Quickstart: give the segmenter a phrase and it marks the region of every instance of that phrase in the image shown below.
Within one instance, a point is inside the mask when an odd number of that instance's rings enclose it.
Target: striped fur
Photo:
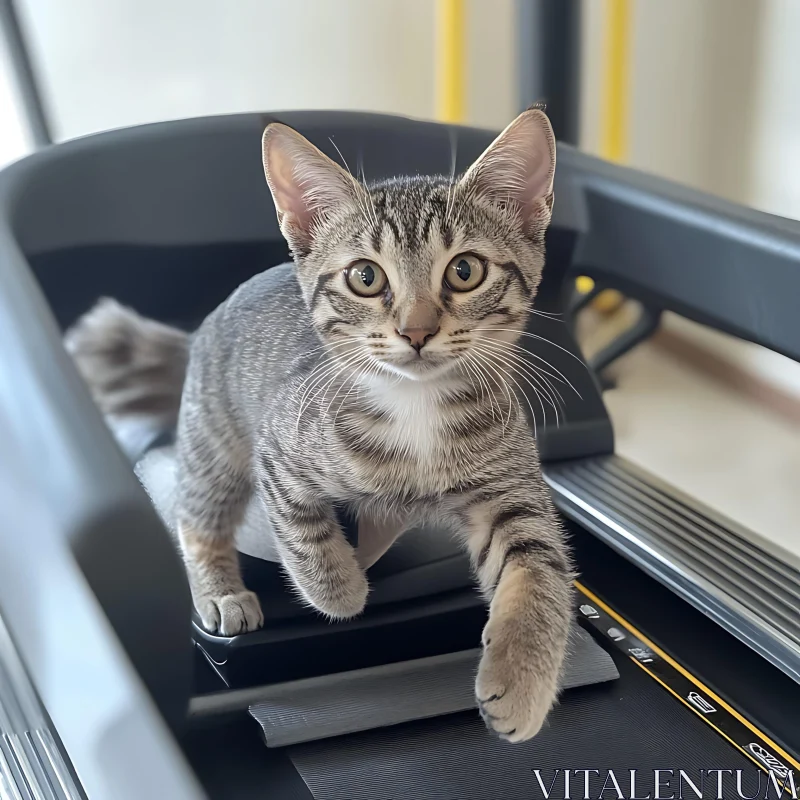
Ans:
[[[178,423],[179,532],[196,606],[207,629],[231,636],[263,624],[257,598],[244,587],[236,562],[232,535],[253,492],[264,500],[276,531],[281,559],[300,596],[329,618],[349,618],[362,612],[369,592],[365,569],[403,530],[423,519],[435,519],[464,540],[491,610],[476,689],[487,724],[510,741],[527,739],[538,731],[555,698],[569,630],[572,567],[562,531],[539,469],[536,447],[509,375],[509,354],[523,327],[542,272],[544,234],[550,215],[555,148],[549,124],[541,110],[531,110],[516,120],[462,179],[405,177],[363,187],[292,130],[270,125],[264,137],[265,167],[283,231],[293,251],[296,263],[271,269],[244,284],[205,321],[192,340]],[[345,539],[333,509],[341,504],[355,510],[365,531],[385,531],[379,546],[362,558]],[[461,253],[474,254],[486,267],[486,279],[470,292],[453,291],[443,279],[449,263]],[[378,297],[364,298],[347,287],[346,268],[362,258],[383,268],[389,285]],[[397,331],[422,318],[433,332],[418,351]],[[103,338],[95,325],[89,339]]]

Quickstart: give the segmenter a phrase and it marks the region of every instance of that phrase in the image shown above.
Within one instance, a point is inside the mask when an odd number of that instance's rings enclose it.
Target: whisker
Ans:
[[[326,358],[323,356],[321,361],[315,365],[310,374],[295,388],[294,392],[296,393],[302,389],[304,385],[314,377],[319,370],[323,369],[332,363],[332,359],[336,359],[344,357],[346,353],[340,354],[325,354],[330,356],[330,358]],[[344,342],[343,344],[351,344],[348,342]]]
[[[364,187],[367,200],[371,208],[372,213],[371,218],[377,229],[379,225],[375,207],[374,202],[368,188],[365,173],[363,161],[363,150],[359,147],[358,160],[358,166],[361,176],[361,182]]]
[[[556,424],[559,425],[559,405],[566,414],[566,403],[560,392],[547,377],[550,374],[533,364],[526,361],[517,354],[512,352],[505,352],[497,348],[493,350],[485,345],[480,345],[492,356],[501,359],[510,359],[514,366],[513,368],[521,375],[526,375],[533,379],[537,387],[542,389],[543,395],[549,404],[554,410],[556,417]],[[531,387],[539,394],[538,389]],[[526,382],[530,383],[527,377]]]
[[[483,386],[480,384],[480,380],[476,385],[474,368],[470,365],[465,365],[468,372],[468,378],[471,388],[475,393],[476,397],[478,397],[481,404],[487,400]],[[489,403],[490,412],[494,421],[495,418],[494,413],[494,408],[491,402],[491,398],[489,398],[490,402]]]
[[[303,414],[317,395],[319,391],[313,391],[317,387],[326,379],[328,375],[351,363],[361,356],[360,352],[343,354],[323,363],[321,366],[320,372],[315,379],[304,391],[300,399],[296,430],[299,429],[299,425]]]
[[[509,400],[509,412],[503,427],[503,433],[510,423],[513,410],[512,394],[516,400],[519,408],[519,397],[508,387],[508,382],[504,376],[488,359],[484,359],[479,353],[473,352],[473,357],[484,360],[484,367],[490,370],[500,377],[500,384]]]
[[[373,221],[376,227],[378,227],[379,223],[376,210],[373,199],[367,188],[366,190],[366,197],[370,207]]]
[[[519,332],[519,336],[525,336],[539,340],[549,344],[559,349],[577,361],[583,366],[588,369],[588,368],[583,359],[576,355],[570,351],[545,337],[528,332]],[[491,331],[503,331],[507,329],[499,328],[477,328],[474,330]]]
[[[490,363],[482,363],[483,359],[477,354],[472,354],[476,361],[476,367],[481,368],[487,381],[490,381],[503,391],[508,400],[509,407],[507,416],[504,422],[502,418],[503,414],[500,401],[496,394],[494,395],[497,405],[499,417],[502,427],[503,437],[510,421],[513,408],[512,395],[516,400],[519,407],[519,401],[515,394],[510,390],[504,377],[498,370],[494,369]],[[492,377],[489,373],[490,370],[497,377]]]
[[[325,358],[317,364],[298,386],[294,387],[293,394],[301,396],[301,402],[311,382],[317,380],[315,379],[331,367],[332,363],[346,357],[348,353],[344,353],[330,358]]]
[[[484,354],[488,357],[497,359],[499,360],[522,378],[533,390],[541,407],[543,415],[543,423],[546,424],[547,420],[547,413],[543,401],[543,397],[538,388],[541,384],[534,385],[529,378],[528,374],[518,368],[514,362],[504,356],[487,350]],[[560,423],[558,408],[552,398],[545,392],[544,397],[553,408],[555,413],[556,421],[558,427]],[[531,407],[532,416],[535,424],[535,415]],[[526,394],[523,388],[517,384],[525,396]],[[528,402],[530,407],[530,400]]]
[[[358,374],[354,379],[350,388],[340,403],[333,420],[333,426],[335,427],[338,416],[341,410],[354,390],[360,392],[363,387],[361,384],[362,379],[368,377],[373,370],[377,375],[380,371],[380,364],[373,359],[368,358],[366,366],[361,368]]]
[[[450,141],[451,157],[451,169],[445,213],[445,223],[450,224],[451,202],[451,193],[454,197],[455,180],[457,161],[458,139],[454,128],[449,128],[448,131]]]
[[[511,359],[512,355],[516,370],[522,374],[526,374],[536,383],[537,387],[541,388],[549,404],[553,407],[556,414],[556,421],[559,425],[559,419],[558,410],[560,406],[565,419],[566,411],[566,404],[563,397],[556,387],[551,383],[545,375],[538,371],[535,366],[521,360],[514,354],[504,354]]]
[[[513,351],[517,354],[537,359],[551,366],[546,360],[529,350],[517,344],[494,339],[488,337],[476,336],[475,339],[485,344],[491,344]],[[537,370],[547,375],[560,383],[567,384],[563,378],[549,372],[545,369],[537,366]]]
[[[322,412],[320,419],[324,419],[327,415],[332,405],[335,401],[339,393],[345,388],[345,384],[341,384],[336,390],[332,398]],[[362,352],[361,356],[369,367],[369,355]],[[348,394],[356,384],[357,376],[352,382]],[[359,376],[362,368],[364,367],[359,367],[357,362],[354,368],[359,370]],[[335,380],[345,368],[344,366],[332,380]]]
[[[561,407],[563,416],[566,420],[566,404],[563,397],[555,386],[543,375],[539,374],[537,377],[541,380],[543,389],[549,397],[553,397],[554,401]]]
[[[534,436],[536,436],[537,431],[535,415],[529,400],[526,394],[520,385],[513,376],[503,372],[488,359],[480,353],[475,352],[473,356],[486,359],[486,366],[501,377],[503,385],[507,392],[509,391],[507,379],[510,379],[515,384],[529,406],[534,427]],[[512,390],[510,390],[517,402],[518,410],[522,413],[518,394]],[[509,415],[505,423],[510,422],[510,412],[513,407],[509,397]]]
[[[358,178],[354,175],[340,149],[334,140],[333,137],[329,136],[329,140],[336,150],[348,173],[358,182]],[[370,215],[365,202],[362,197],[356,197],[356,201],[365,217],[370,220]],[[369,198],[369,195],[365,185],[364,188],[364,196]],[[372,220],[377,226],[377,219],[372,219]]]
[[[559,425],[559,413],[558,402],[548,389],[552,389],[542,376],[536,373],[529,364],[521,361],[512,354],[493,352],[487,349],[485,353],[489,356],[498,359],[521,377],[537,394],[540,404],[543,397],[553,409],[556,417],[556,424]],[[544,421],[547,421],[546,411],[543,406]]]
[[[351,176],[355,178],[355,177],[349,167],[349,166],[340,149],[334,140],[332,136],[328,136],[329,140],[333,146],[336,150],[344,165],[347,171]]]
[[[318,347],[307,350],[302,353],[302,357],[306,357],[314,353],[324,350],[346,346],[351,344],[351,341],[348,340],[346,341],[330,343],[324,343]]]
[[[351,362],[361,355],[360,350],[356,350],[342,354],[328,360],[325,364],[325,368],[317,376],[313,384],[307,388],[311,390],[314,386],[318,387],[323,380],[342,366]]]
[[[461,359],[461,364],[467,372],[471,385],[481,403],[487,399],[486,389],[479,379],[477,386],[475,383],[476,374],[473,365],[466,359]]]
[[[526,351],[528,355],[544,363],[551,369],[558,374],[561,379],[571,388],[580,399],[583,399],[579,392],[560,370],[547,360],[537,354],[530,351]],[[547,342],[568,354],[577,361],[588,371],[588,366],[578,357],[564,348],[538,335],[522,332],[518,335],[526,336]],[[505,329],[498,328],[494,329],[477,328],[474,330],[491,331],[505,331]]]
[[[537,365],[526,361],[522,356],[531,354],[523,348],[516,348],[521,352],[508,351],[504,345],[494,340],[489,340],[482,337],[475,337],[481,340],[480,346],[494,349],[494,351],[514,360],[529,370],[551,388],[555,393],[563,405],[565,405],[564,398],[558,390],[547,378],[552,378],[561,383],[565,383],[563,381]]]
[[[480,371],[475,365],[471,364],[468,358],[465,358],[460,361],[470,374],[476,376],[480,389],[481,401],[483,402],[488,393],[489,407],[493,420],[497,420],[494,409],[496,399],[485,378]],[[475,387],[473,382],[473,389]],[[471,384],[472,379],[470,378]]]
[[[341,364],[321,389],[317,391],[312,399],[319,397],[320,408],[325,401],[329,389],[348,368],[357,368],[364,355],[361,353],[356,353],[357,358],[351,359],[343,364]],[[325,409],[321,409],[320,420],[324,419],[327,409],[330,407],[330,403]],[[336,387],[333,398],[335,399],[342,386],[340,385]]]

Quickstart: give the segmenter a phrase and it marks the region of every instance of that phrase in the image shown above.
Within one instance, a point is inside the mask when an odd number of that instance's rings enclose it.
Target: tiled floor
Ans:
[[[709,379],[652,343],[646,343],[619,361],[613,368],[618,380],[617,388],[606,392],[605,398],[614,422],[618,453],[774,543],[800,559],[800,425]]]

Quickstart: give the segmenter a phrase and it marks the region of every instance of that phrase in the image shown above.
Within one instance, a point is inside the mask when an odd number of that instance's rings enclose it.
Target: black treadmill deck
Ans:
[[[791,780],[800,781],[800,763],[728,703],[655,644],[591,591],[579,583],[578,587],[586,602],[581,608],[584,624],[611,647],[625,656],[714,731],[751,761],[770,778],[773,774],[781,787],[791,787]]]
[[[534,798],[736,798],[793,797],[792,786],[800,788],[800,761],[765,732],[609,605],[594,591],[581,583],[577,586],[583,597],[583,623],[610,652],[620,672],[620,681],[568,692],[551,715],[547,727],[532,741],[512,746],[488,734],[477,714],[464,713],[269,751],[259,742],[256,724],[239,723],[229,734],[244,746],[235,776],[208,761],[210,749],[221,741],[219,728],[193,734],[187,749],[206,786],[228,800],[272,796],[337,800],[380,800],[405,797],[423,800],[530,800]],[[255,783],[240,772],[270,775],[270,791],[253,791]],[[763,662],[766,671],[757,678],[769,681],[772,668]],[[692,624],[694,611],[689,609],[685,623]],[[790,705],[797,695],[784,698]]]

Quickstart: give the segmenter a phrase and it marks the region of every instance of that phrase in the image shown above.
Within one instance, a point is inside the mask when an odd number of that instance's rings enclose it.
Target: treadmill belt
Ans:
[[[627,656],[613,654],[622,678],[616,682],[569,691],[552,713],[545,729],[531,741],[513,746],[489,734],[476,713],[466,713],[289,747],[289,756],[315,798],[322,800],[385,800],[408,797],[417,800],[529,800],[537,798],[670,798],[765,797],[769,776],[679,702]],[[655,792],[660,769],[660,791]],[[768,797],[777,797],[771,786]],[[720,778],[723,792],[717,791]]]

